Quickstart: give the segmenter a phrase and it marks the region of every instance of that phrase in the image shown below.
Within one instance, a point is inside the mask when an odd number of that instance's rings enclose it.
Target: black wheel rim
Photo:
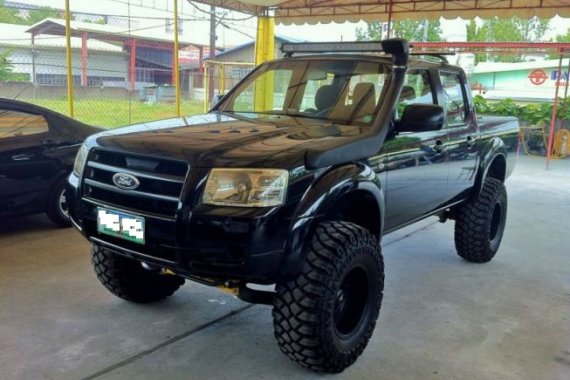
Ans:
[[[357,267],[350,270],[345,276],[341,285],[336,294],[334,310],[334,321],[336,330],[340,337],[345,338],[356,332],[364,316],[368,302],[369,294],[370,290],[369,285],[368,273],[363,267]]]
[[[502,205],[498,202],[497,202],[494,207],[492,216],[491,220],[490,237],[490,241],[492,242],[496,240],[499,234],[503,220],[502,211]]]

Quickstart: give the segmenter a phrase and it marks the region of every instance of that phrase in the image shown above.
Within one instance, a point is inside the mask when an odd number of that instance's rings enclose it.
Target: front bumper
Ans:
[[[243,208],[212,206],[198,204],[193,207],[182,205],[174,218],[167,218],[96,201],[82,196],[80,180],[72,174],[68,182],[67,194],[70,213],[73,223],[87,239],[116,253],[144,262],[169,269],[182,276],[196,276],[220,279],[235,279],[270,283],[276,280],[283,257],[283,252],[289,224],[290,207],[286,206],[274,208]],[[98,233],[97,229],[97,206],[145,217],[145,245]]]

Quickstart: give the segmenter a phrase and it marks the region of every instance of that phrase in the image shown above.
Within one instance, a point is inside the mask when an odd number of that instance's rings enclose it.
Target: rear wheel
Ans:
[[[173,275],[162,274],[157,271],[153,271],[145,269],[140,262],[128,258],[114,253],[95,245],[92,249],[92,263],[98,279],[110,292],[117,296],[126,300],[138,303],[152,303],[163,299],[173,294],[184,283],[184,279]]]
[[[458,255],[466,260],[471,262],[482,263],[490,261],[495,255],[501,243],[506,222],[507,208],[507,195],[505,187],[501,181],[494,178],[488,178],[485,182],[479,197],[469,202],[462,205],[456,210],[455,239],[455,243]]]
[[[71,223],[68,210],[68,206],[65,194],[66,190],[67,178],[61,178],[55,185],[52,189],[49,196],[48,201],[46,212],[49,219],[55,224],[60,227],[67,227],[71,226]]]
[[[378,239],[368,231],[352,223],[340,222],[326,222],[319,225],[312,240],[302,273],[296,279],[277,284],[273,312],[275,336],[281,350],[292,360],[304,367],[319,372],[338,373],[354,363],[364,350],[373,332],[381,305],[384,279],[382,257]]]

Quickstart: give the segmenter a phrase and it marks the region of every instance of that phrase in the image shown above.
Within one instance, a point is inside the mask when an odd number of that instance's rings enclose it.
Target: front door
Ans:
[[[410,222],[440,207],[446,200],[446,188],[448,175],[447,131],[443,130],[426,132],[399,132],[395,130],[387,137],[381,151],[386,157],[384,170],[386,171],[386,231]],[[436,104],[433,81],[428,70],[411,68],[408,72],[399,102],[396,118],[397,120],[407,105],[413,103]]]
[[[58,169],[56,160],[43,154],[46,149],[45,142],[50,140],[51,136],[47,122],[43,116],[6,109],[0,109],[0,213],[15,213],[19,214],[39,211],[42,207],[53,178]]]

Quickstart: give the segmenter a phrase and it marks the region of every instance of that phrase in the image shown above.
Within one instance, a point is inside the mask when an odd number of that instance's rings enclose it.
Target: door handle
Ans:
[[[472,147],[476,144],[476,140],[471,136],[468,136],[466,139],[466,143],[468,147]]]
[[[10,158],[15,161],[22,161],[29,160],[34,157],[30,154],[16,154],[18,155],[14,155]]]
[[[435,144],[432,149],[438,153],[442,153],[443,149],[443,144],[442,140],[436,140]]]

